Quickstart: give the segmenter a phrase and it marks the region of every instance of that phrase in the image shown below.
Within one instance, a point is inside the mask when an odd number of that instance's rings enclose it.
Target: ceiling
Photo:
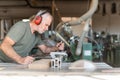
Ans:
[[[9,16],[10,18],[15,17],[27,17],[31,15],[36,13],[38,10],[43,9],[47,9],[52,11],[53,3],[55,3],[57,11],[62,15],[60,16],[74,16],[78,17],[82,15],[87,11],[88,11],[89,5],[89,4],[91,0],[0,0],[0,18],[5,17],[5,18]],[[99,2],[103,2],[108,1],[106,2],[113,1],[120,1],[120,0],[99,0]]]
[[[82,8],[84,1],[86,6],[86,0],[6,0],[0,0],[0,18],[3,17],[8,18],[8,16],[13,17],[20,17],[24,16],[22,17],[27,17],[37,12],[38,10],[43,9],[51,10],[52,12],[53,2],[54,2],[56,6],[56,9],[59,9],[59,11],[63,17],[64,14],[66,14],[65,16],[69,16],[68,14],[74,14],[79,16],[80,15],[80,11],[82,11],[82,15],[85,11],[86,13],[87,8],[85,7]],[[82,10],[79,9],[79,12],[77,9],[80,7]],[[82,5],[81,2],[81,1],[82,1]],[[71,10],[72,8],[72,12]]]

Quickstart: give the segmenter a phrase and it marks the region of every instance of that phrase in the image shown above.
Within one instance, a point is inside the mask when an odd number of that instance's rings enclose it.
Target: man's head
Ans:
[[[49,27],[52,21],[52,17],[50,13],[44,10],[40,10],[34,17],[34,19],[32,21],[34,25],[34,30],[40,33],[41,34],[45,32],[47,30],[48,30]]]

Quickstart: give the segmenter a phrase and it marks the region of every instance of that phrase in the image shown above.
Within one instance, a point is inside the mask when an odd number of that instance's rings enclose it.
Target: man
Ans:
[[[53,47],[48,47],[45,45],[43,43],[38,33],[42,34],[43,33],[47,30],[50,25],[52,21],[52,16],[47,11],[41,10],[29,21],[27,22],[20,21],[16,23],[16,24],[12,26],[10,30],[2,42],[0,46],[0,59],[4,62],[15,62],[21,64],[29,64],[33,62],[34,61],[34,57],[29,56],[29,53],[33,47],[37,46],[38,48],[42,50],[42,52],[46,53],[50,53],[52,51],[63,50],[64,48],[64,44],[62,43],[57,43],[57,45]]]

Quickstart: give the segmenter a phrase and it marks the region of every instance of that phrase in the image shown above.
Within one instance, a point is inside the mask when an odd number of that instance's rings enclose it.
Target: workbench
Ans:
[[[101,62],[99,63],[94,63],[97,67],[98,68],[94,71],[88,71],[80,69],[79,70],[73,69],[75,70],[68,69],[68,65],[69,67],[70,63],[63,63],[62,67],[60,68],[62,69],[53,69],[51,68],[47,70],[31,70],[27,68],[27,65],[21,65],[13,63],[0,63],[0,80],[7,80],[5,79],[14,80],[24,79],[35,80],[49,80],[47,79],[52,80],[54,78],[60,80],[77,80],[81,79],[90,80],[112,80],[114,78],[115,80],[119,80],[120,78],[120,68],[113,68],[105,63]]]

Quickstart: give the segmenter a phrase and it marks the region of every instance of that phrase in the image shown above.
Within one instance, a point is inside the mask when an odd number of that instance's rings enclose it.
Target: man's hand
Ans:
[[[60,51],[64,50],[64,43],[62,42],[60,42],[55,45],[57,46],[49,47],[45,45],[41,45],[37,46],[42,50],[43,53],[47,53],[48,55],[48,53],[57,51],[62,50]]]
[[[17,63],[22,64],[29,64],[31,63],[36,59],[30,56],[26,56],[28,57],[21,58],[19,62]]]
[[[57,43],[56,47],[60,50],[64,50],[64,44],[61,40],[61,42]]]

